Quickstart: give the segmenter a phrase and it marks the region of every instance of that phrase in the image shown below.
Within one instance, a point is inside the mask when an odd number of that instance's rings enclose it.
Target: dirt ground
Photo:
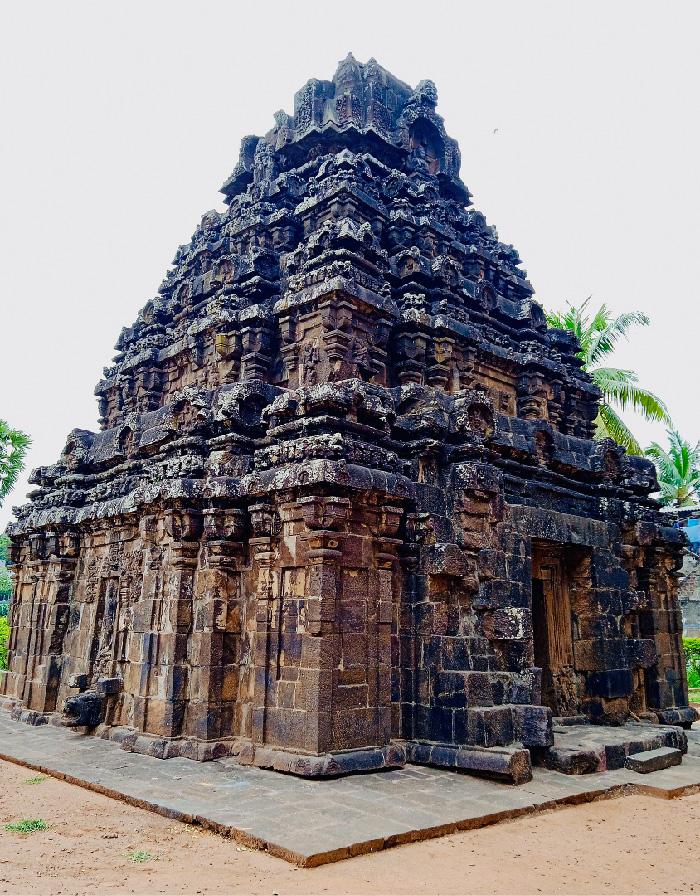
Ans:
[[[651,894],[700,892],[697,840],[700,794],[672,801],[633,796],[562,809],[477,830],[405,846],[314,869],[297,869],[280,859],[242,848],[232,841],[189,825],[175,822],[50,777],[33,784],[36,772],[0,761],[0,894],[214,894],[245,893],[281,896],[288,894]],[[49,828],[29,834],[8,833],[3,825],[25,818],[45,820]],[[150,854],[143,862],[133,862],[132,853]]]

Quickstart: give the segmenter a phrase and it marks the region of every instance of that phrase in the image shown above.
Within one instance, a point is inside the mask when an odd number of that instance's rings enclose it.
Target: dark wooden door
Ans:
[[[532,604],[534,653],[535,665],[542,669],[542,703],[550,707],[556,715],[575,715],[576,707],[573,670],[574,665],[571,612],[564,551],[560,546],[538,546],[533,549],[532,578]]]

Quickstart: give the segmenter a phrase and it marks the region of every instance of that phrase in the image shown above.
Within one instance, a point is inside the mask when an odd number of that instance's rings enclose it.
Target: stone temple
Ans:
[[[116,356],[97,386],[101,431],[72,430],[58,463],[34,471],[35,490],[11,530],[16,582],[11,614],[10,668],[1,685],[5,703],[20,720],[74,725],[160,758],[235,756],[242,762],[315,777],[424,762],[526,781],[533,761],[555,761],[552,721],[622,725],[629,719],[687,727],[696,717],[687,702],[676,579],[683,555],[683,536],[668,525],[649,496],[657,484],[652,464],[592,435],[600,395],[576,357],[577,343],[569,333],[548,328],[514,247],[500,243],[459,177],[460,148],[446,133],[432,81],[410,88],[377,64],[347,57],[331,81],[311,80],[295,95],[293,116],[279,111],[268,135],[243,138],[238,165],[222,187],[227,211],[206,213],[188,245],[181,245],[157,295],[119,336]]]

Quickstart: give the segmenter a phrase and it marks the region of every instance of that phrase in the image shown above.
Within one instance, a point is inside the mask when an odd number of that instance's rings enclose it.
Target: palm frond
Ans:
[[[608,404],[602,403],[595,421],[595,439],[610,438],[626,449],[628,454],[639,455],[643,454],[642,448],[631,431],[624,422]]]
[[[633,371],[604,366],[599,362],[612,353],[619,338],[626,337],[633,326],[647,326],[650,322],[649,316],[640,311],[627,312],[614,316],[606,304],[602,303],[594,313],[589,310],[591,295],[577,307],[568,302],[565,310],[545,312],[550,326],[568,330],[578,339],[580,347],[577,357],[583,361],[583,365],[603,394],[603,403],[596,421],[597,437],[608,436],[628,448],[630,453],[641,454],[641,447],[613,407],[621,411],[634,410],[648,421],[663,422],[670,427],[672,423],[667,407],[659,396],[639,385],[637,374]]]
[[[636,311],[623,313],[612,319],[608,308],[603,303],[593,320],[594,332],[588,353],[590,364],[594,364],[612,352],[618,340],[622,337],[627,337],[629,329],[636,325],[646,326],[650,324],[650,319],[645,313]]]
[[[589,371],[595,383],[603,393],[605,400],[616,405],[623,412],[628,409],[638,412],[644,419],[655,422],[664,422],[667,426],[671,424],[670,414],[664,402],[655,394],[639,385],[637,375],[632,371],[607,367],[605,368],[595,368]]]
[[[580,351],[575,354],[585,363],[587,358],[590,339],[590,322],[586,310],[592,296],[590,296],[577,307],[567,301],[567,308],[563,311],[545,310],[546,321],[550,327],[569,331],[576,337],[580,345]]]
[[[19,430],[12,429],[5,421],[0,420],[0,506],[15,484],[20,473],[23,468],[25,456],[31,442],[29,436]]]

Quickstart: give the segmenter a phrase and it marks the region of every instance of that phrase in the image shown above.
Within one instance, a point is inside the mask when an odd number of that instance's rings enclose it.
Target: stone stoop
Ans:
[[[533,759],[538,765],[567,774],[580,775],[625,768],[628,757],[642,753],[655,752],[665,747],[678,755],[678,761],[670,764],[678,764],[688,749],[687,735],[680,727],[656,725],[649,723],[629,723],[618,728],[590,725],[554,725],[554,745],[545,750],[533,752]]]
[[[670,767],[680,765],[682,760],[682,754],[680,750],[670,747],[662,747],[654,750],[650,750],[628,755],[625,760],[625,767],[629,770],[644,774],[662,770]]]

